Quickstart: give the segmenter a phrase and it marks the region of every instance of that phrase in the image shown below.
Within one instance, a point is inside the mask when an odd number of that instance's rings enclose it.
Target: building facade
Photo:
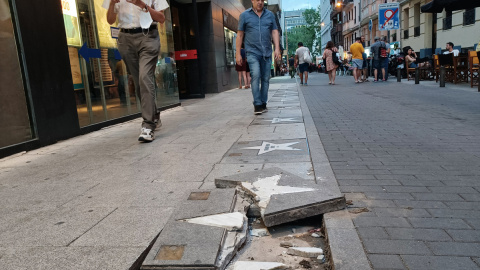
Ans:
[[[360,0],[347,0],[343,2],[343,9],[342,13],[343,19],[343,35],[344,41],[343,43],[347,51],[354,42],[355,42],[355,38],[361,36],[360,31]]]
[[[36,148],[99,129],[103,127],[140,117],[140,102],[117,47],[118,27],[106,23],[106,10],[102,8],[103,0],[68,0],[36,1],[0,0],[0,77],[2,81],[0,94],[0,157]],[[161,44],[155,75],[157,105],[160,110],[180,105],[180,98],[203,97],[205,93],[220,92],[238,87],[237,73],[235,69],[235,42],[239,14],[252,5],[250,0],[221,1],[217,0],[195,3],[189,0],[170,0],[165,23],[158,26]],[[268,8],[280,12],[278,5],[272,4]]]
[[[324,50],[328,41],[331,41],[331,32],[333,27],[331,19],[330,20],[332,10],[331,1],[329,0],[320,0],[320,4],[321,30],[320,34],[321,36],[321,50],[322,54]]]
[[[450,42],[454,43],[456,49],[464,52],[475,49],[479,41],[478,33],[480,33],[480,8],[469,10],[461,10],[450,12],[443,11],[442,13],[434,14],[421,12],[421,7],[431,1],[428,0],[409,0],[401,2],[401,18],[402,22],[401,41],[402,47],[411,46],[415,51],[420,53],[419,57],[425,57],[445,50],[446,43]]]

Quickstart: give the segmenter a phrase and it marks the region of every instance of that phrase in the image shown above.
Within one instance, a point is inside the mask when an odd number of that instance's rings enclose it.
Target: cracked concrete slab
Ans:
[[[240,186],[248,194],[253,198],[256,198],[261,209],[263,221],[268,227],[284,223],[342,209],[345,207],[345,199],[341,194],[335,190],[327,189],[313,181],[301,178],[293,174],[278,168],[272,168],[259,171],[251,172],[216,178],[215,183],[218,188],[229,188]]]

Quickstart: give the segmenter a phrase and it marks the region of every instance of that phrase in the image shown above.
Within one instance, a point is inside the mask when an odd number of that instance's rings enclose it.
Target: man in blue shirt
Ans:
[[[267,111],[266,102],[267,104],[270,73],[270,69],[272,61],[272,48],[271,44],[272,38],[275,45],[275,59],[281,59],[279,43],[279,33],[275,19],[275,15],[264,7],[264,0],[252,0],[252,7],[243,12],[240,16],[239,24],[236,41],[236,61],[238,65],[242,65],[242,59],[240,49],[244,41],[247,60],[250,68],[251,76],[251,85],[253,98],[254,114],[260,114]]]

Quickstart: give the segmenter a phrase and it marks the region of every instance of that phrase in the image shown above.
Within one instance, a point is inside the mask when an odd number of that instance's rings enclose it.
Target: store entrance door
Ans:
[[[176,55],[183,55],[188,54],[189,56],[196,51],[197,56],[201,48],[197,48],[199,43],[196,39],[198,35],[195,32],[194,9],[192,3],[183,4],[175,1],[171,1],[171,6],[173,26],[174,46]],[[186,60],[176,56],[179,95],[181,99],[194,98],[204,98],[204,92],[199,67],[200,66],[198,57],[186,57]],[[209,3],[198,3],[197,6],[199,19],[209,6]],[[198,28],[203,29],[201,20],[200,19]]]

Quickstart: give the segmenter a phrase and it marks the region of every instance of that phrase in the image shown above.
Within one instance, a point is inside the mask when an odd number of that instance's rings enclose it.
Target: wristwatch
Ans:
[[[142,10],[145,12],[148,12],[148,6],[146,3],[145,6]]]

